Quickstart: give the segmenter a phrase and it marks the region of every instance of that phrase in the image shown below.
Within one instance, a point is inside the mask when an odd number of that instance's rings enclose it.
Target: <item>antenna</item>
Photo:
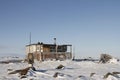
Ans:
[[[31,45],[31,31],[30,33],[30,37],[29,35],[30,40],[29,45]]]
[[[54,43],[56,46],[56,38],[54,38]]]
[[[29,37],[30,41],[29,42],[29,48],[28,59],[28,63],[31,65],[29,65],[32,69],[33,70],[34,69],[33,65],[34,61],[34,57],[32,52],[30,51],[31,43],[31,33],[30,31]]]
[[[29,38],[29,52],[30,54],[30,50],[31,40],[31,33],[30,31]]]

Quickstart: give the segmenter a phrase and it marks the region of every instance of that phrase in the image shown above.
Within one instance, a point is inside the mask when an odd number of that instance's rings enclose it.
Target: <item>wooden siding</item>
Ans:
[[[72,59],[72,45],[60,45],[48,44],[30,44],[32,45],[27,45],[26,48],[26,54],[31,53],[33,53],[34,59],[37,59],[39,61],[45,60],[49,60],[50,58],[50,60],[54,59],[63,60],[68,59]],[[69,53],[69,49],[67,49],[67,46],[71,47],[70,48],[70,52]]]
[[[72,54],[68,52],[63,52],[61,53],[62,52],[58,53],[53,52],[55,53],[51,52],[45,52],[41,53],[33,53],[34,57],[34,59],[39,60],[37,61],[41,60],[39,61],[44,60],[54,60],[52,59],[60,60],[71,59],[72,58]]]

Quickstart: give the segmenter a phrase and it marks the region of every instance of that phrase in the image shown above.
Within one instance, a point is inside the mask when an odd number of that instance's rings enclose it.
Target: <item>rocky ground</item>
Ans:
[[[26,75],[22,75],[22,77],[19,72],[14,74],[8,74],[17,70],[21,70],[25,69],[29,67],[27,62],[23,62],[22,59],[13,57],[2,57],[4,58],[0,58],[0,80],[120,80],[120,62],[104,63],[106,64],[100,63],[97,62],[99,61],[73,61],[69,60],[63,61],[47,61],[41,62],[35,61],[34,66],[36,70],[37,71],[32,70],[31,68],[27,71]],[[8,62],[6,62],[6,61],[10,61]],[[15,62],[13,61],[16,60]],[[4,60],[5,62],[4,64]]]

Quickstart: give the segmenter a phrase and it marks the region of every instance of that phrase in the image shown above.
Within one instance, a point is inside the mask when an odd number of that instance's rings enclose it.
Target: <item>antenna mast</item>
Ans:
[[[30,50],[31,40],[31,33],[30,31],[29,38],[29,52],[30,54]]]
[[[30,40],[29,45],[31,45],[31,31],[30,34]]]

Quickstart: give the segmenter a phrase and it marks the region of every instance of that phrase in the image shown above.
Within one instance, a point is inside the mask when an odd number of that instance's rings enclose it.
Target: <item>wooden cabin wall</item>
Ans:
[[[40,53],[35,52],[34,55],[34,59],[38,60],[39,62],[40,60]]]
[[[50,52],[50,47],[48,46],[44,46],[43,48],[43,52]]]

